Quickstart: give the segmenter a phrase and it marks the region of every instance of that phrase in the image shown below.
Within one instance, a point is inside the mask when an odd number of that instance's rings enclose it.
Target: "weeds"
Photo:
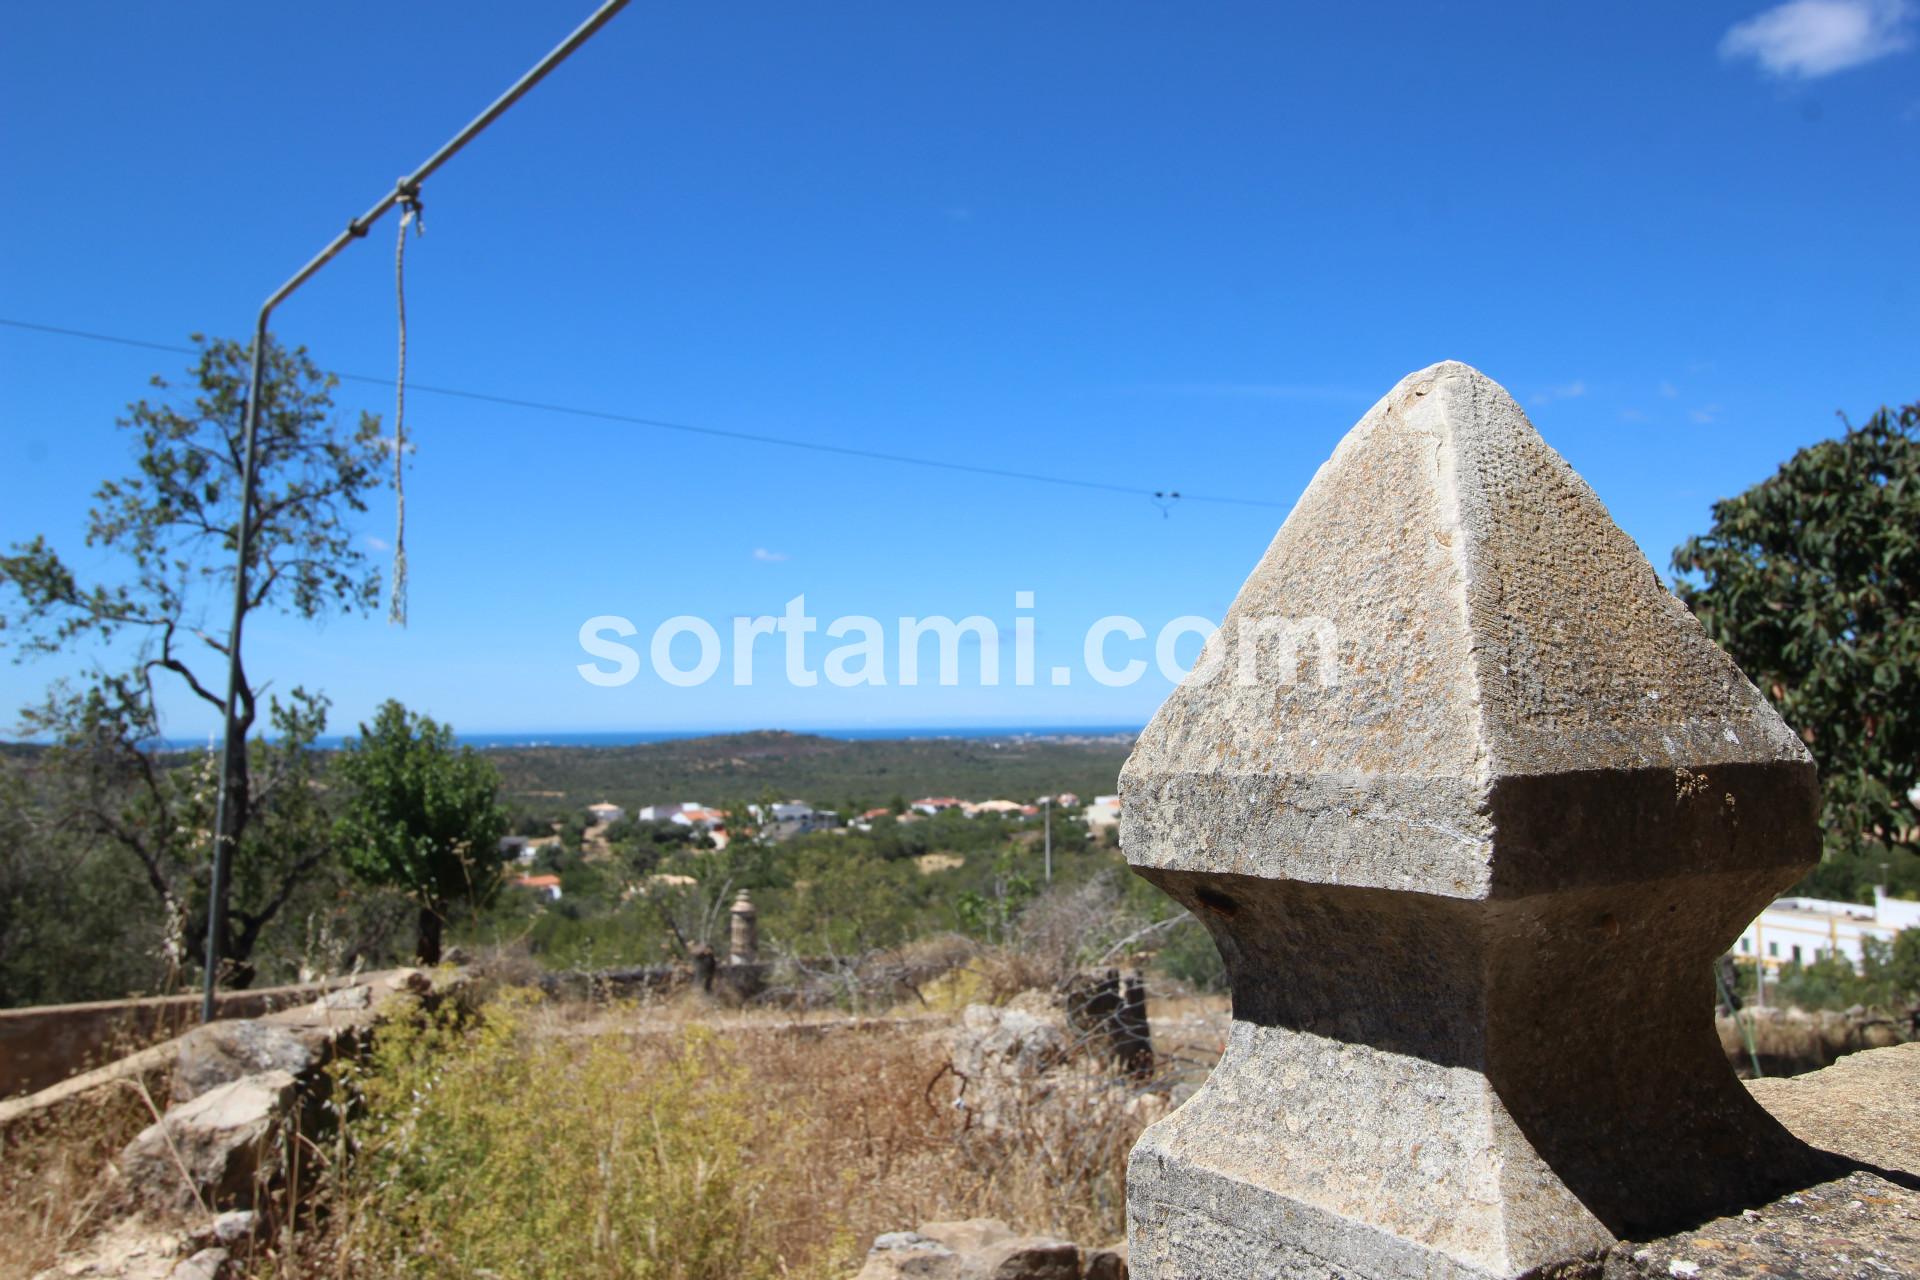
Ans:
[[[317,1263],[348,1276],[618,1277],[622,1280],[749,1280],[777,1275],[774,1247],[755,1212],[767,1175],[749,1159],[744,1076],[709,1034],[690,1030],[641,1063],[613,1036],[573,1042],[533,1037],[523,1023],[524,998],[492,1005],[484,1022],[467,1026],[447,1017],[388,1029],[368,1062],[342,1073],[340,1096],[359,1100],[337,1138],[325,1188],[331,1215],[295,1247],[307,1260],[294,1274],[311,1274]]]
[[[523,993],[507,993],[474,1025],[444,1017],[387,1031],[368,1061],[342,1070],[335,1098],[355,1100],[338,1132],[313,1144],[320,1186],[295,1230],[257,1257],[256,1275],[362,1277],[508,1276],[668,1280],[845,1276],[874,1235],[931,1219],[995,1216],[1023,1229],[1103,1242],[1122,1232],[1124,1156],[1145,1120],[1118,1103],[1112,1083],[1037,1086],[1015,1127],[988,1133],[969,1126],[943,1038],[911,1022],[883,1021],[852,1029],[728,1014],[717,1029],[649,1012],[582,1026],[567,1010]]]
[[[16,1122],[0,1133],[0,1277],[26,1277],[54,1264],[59,1253],[89,1236],[105,1220],[115,1188],[105,1171],[123,1147],[152,1121],[147,1091],[165,1089],[164,1072],[155,1072],[150,1079],[129,1081],[76,1096],[36,1116]]]

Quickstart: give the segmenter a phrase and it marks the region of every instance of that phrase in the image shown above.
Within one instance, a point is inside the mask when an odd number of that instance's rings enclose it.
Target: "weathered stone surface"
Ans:
[[[1073,1243],[1049,1237],[1018,1236],[1001,1220],[981,1218],[956,1221],[923,1223],[917,1231],[888,1233],[877,1237],[856,1280],[893,1280],[897,1277],[915,1277],[921,1280],[1083,1280],[1080,1251]],[[1125,1280],[1124,1267],[1115,1273],[1108,1264],[1099,1274],[1101,1280]]]
[[[186,1101],[214,1087],[263,1070],[285,1070],[305,1082],[335,1057],[350,1053],[390,1011],[395,1000],[410,1001],[433,993],[432,981],[420,970],[406,969],[378,975],[366,981],[322,994],[318,999],[255,1019],[207,1024],[188,1033],[180,1041],[172,1085],[173,1101]]]
[[[954,1251],[974,1251],[1015,1238],[1016,1233],[1002,1220],[991,1218],[975,1218],[955,1221],[933,1221],[920,1224],[917,1234],[922,1238],[933,1240]]]
[[[431,976],[417,969],[404,969],[293,987],[223,994],[220,1019],[251,1018],[268,1025],[284,1026],[300,1035],[327,1036],[338,1051],[348,1034],[364,1033],[378,1021],[378,1007],[398,995],[440,1000],[461,997],[469,977],[464,972],[440,970]],[[40,1029],[53,1025],[66,1028],[35,1052],[43,1068],[56,1059],[68,1070],[79,1045],[92,1044],[100,1032],[100,1019],[113,1012],[138,1014],[152,1006],[164,1015],[163,1025],[175,1025],[198,1013],[200,996],[156,1000],[0,1011],[0,1020],[13,1023],[0,1031],[0,1040],[11,1040],[16,1048],[37,1043]],[[63,1079],[37,1093],[19,1098],[0,1099],[0,1129],[12,1125],[76,1097],[175,1065],[185,1035],[154,1045],[99,1068]],[[330,1002],[320,996],[342,983],[356,989]],[[78,1026],[64,1027],[70,1015],[79,1019]]]
[[[258,1181],[274,1177],[284,1156],[284,1123],[298,1090],[293,1075],[283,1070],[272,1070],[232,1081],[171,1109],[134,1139],[121,1153],[120,1167],[137,1199],[153,1209],[183,1213],[204,1205],[210,1211],[250,1205]]]
[[[1823,1070],[1787,1079],[1761,1079],[1746,1084],[1755,1098],[1791,1131],[1813,1145],[1865,1164],[1902,1171],[1920,1179],[1920,1042],[1848,1055]]]
[[[952,1222],[931,1222],[920,1225],[918,1236],[938,1242],[953,1251],[955,1280],[1081,1280],[1079,1249],[1072,1243],[1050,1237],[1016,1235],[1003,1221],[983,1218]]]
[[[985,1247],[976,1254],[963,1258],[961,1280],[1081,1280],[1079,1249],[1074,1244],[1050,1237],[1019,1237]]]
[[[1236,598],[1213,645],[1224,665],[1214,681],[1178,687],[1152,720],[1122,774],[1124,844],[1134,865],[1475,898],[1512,897],[1532,889],[1763,864],[1798,867],[1811,853],[1806,829],[1782,841],[1757,839],[1760,813],[1719,814],[1728,794],[1798,819],[1810,813],[1814,775],[1806,750],[1679,602],[1581,478],[1542,440],[1504,390],[1474,369],[1450,361],[1408,376],[1366,415],[1324,464]],[[1579,781],[1609,770],[1585,808],[1545,815],[1595,825],[1632,796],[1655,801],[1647,835],[1664,835],[1688,816],[1674,802],[1677,769],[1703,770],[1734,767],[1699,790],[1701,835],[1713,837],[1677,869],[1665,844],[1598,846],[1577,826],[1559,839],[1520,843],[1495,832],[1554,793],[1579,801]],[[1326,688],[1314,674],[1317,643],[1301,639],[1299,673],[1278,671],[1278,644],[1261,645],[1253,684],[1238,682],[1240,624],[1315,618],[1333,624],[1337,684]]]
[[[953,1249],[914,1232],[892,1232],[877,1236],[855,1280],[955,1280],[958,1274],[958,1258]]]
[[[1758,1280],[1763,1277],[1880,1280],[1920,1276],[1920,1193],[1869,1173],[1859,1172],[1805,1189],[1761,1207],[1712,1221],[1694,1230],[1646,1244],[1622,1243],[1606,1258],[1604,1280]]]
[[[951,1040],[955,1068],[972,1079],[995,1075],[1034,1076],[1068,1059],[1071,1045],[1062,1017],[1021,1008],[974,1004],[967,1007]]]
[[[170,1274],[170,1280],[219,1280],[226,1272],[229,1257],[228,1251],[222,1248],[214,1247],[198,1251],[177,1265]]]
[[[1124,847],[1136,870],[1190,907],[1215,936],[1233,984],[1235,1021],[1215,1075],[1181,1110],[1147,1130],[1129,1162],[1130,1263],[1137,1276],[1512,1276],[1572,1259],[1598,1260],[1620,1235],[1655,1231],[1763,1199],[1783,1182],[1826,1168],[1740,1089],[1715,1040],[1708,967],[1749,919],[1817,856],[1815,775],[1804,747],[1677,601],[1595,496],[1493,381],[1449,362],[1407,377],[1352,430],[1314,480],[1240,593],[1202,663],[1218,673],[1177,687],[1140,739],[1121,776]],[[1255,649],[1243,683],[1239,639],[1266,619],[1290,621],[1307,660],[1296,678],[1273,641]],[[1570,974],[1606,974],[1573,991]]]
[[[1063,1018],[1056,1012],[975,1004],[967,1007],[949,1039],[952,1068],[964,1086],[959,1100],[968,1113],[971,1125],[990,1130],[1021,1126],[1027,1114],[1051,1089],[1048,1074],[1070,1060],[1072,1045]]]
[[[1127,1248],[1124,1240],[1108,1247],[1087,1250],[1083,1260],[1083,1280],[1128,1280]]]
[[[1761,1277],[1828,1277],[1882,1280],[1892,1276],[1920,1276],[1920,1043],[1856,1053],[1825,1069],[1790,1079],[1748,1081],[1751,1093],[1800,1140],[1869,1168],[1787,1193],[1769,1203],[1725,1216],[1673,1236],[1645,1242],[1622,1242],[1607,1256],[1605,1279],[1714,1280]]]
[[[233,1210],[217,1214],[209,1233],[209,1243],[222,1246],[231,1246],[250,1239],[259,1227],[260,1215],[253,1210]]]
[[[302,1035],[285,1026],[259,1020],[207,1023],[181,1038],[172,1081],[172,1100],[184,1103],[218,1086],[258,1072],[279,1069],[299,1078],[324,1064],[329,1047],[326,1037],[310,1033]]]

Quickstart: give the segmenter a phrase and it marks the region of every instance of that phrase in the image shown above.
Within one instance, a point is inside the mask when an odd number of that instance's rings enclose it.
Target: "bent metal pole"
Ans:
[[[226,925],[228,889],[234,842],[228,828],[235,801],[233,790],[245,748],[244,726],[238,724],[238,699],[241,686],[241,633],[247,606],[247,574],[253,529],[256,447],[268,325],[273,310],[355,239],[361,238],[396,203],[416,196],[426,180],[607,23],[629,0],[605,0],[601,7],[451,139],[325,246],[320,252],[265,300],[259,311],[252,340],[250,383],[245,408],[241,518],[238,528],[233,617],[227,643],[228,677],[225,699],[222,764],[213,839],[214,852],[205,955],[203,1022],[213,1019],[220,947]]]

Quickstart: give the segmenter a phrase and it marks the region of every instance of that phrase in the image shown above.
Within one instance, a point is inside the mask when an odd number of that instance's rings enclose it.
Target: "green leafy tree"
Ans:
[[[451,729],[389,700],[378,709],[373,726],[363,726],[336,761],[336,774],[347,792],[336,828],[338,842],[349,869],[371,883],[396,886],[414,898],[418,907],[418,958],[428,965],[439,961],[443,928],[450,905],[460,900],[483,906],[495,894],[502,874],[498,846],[508,818],[498,799],[498,777],[491,764],[467,747],[454,747]]]
[[[962,892],[953,900],[954,913],[962,931],[981,938],[991,944],[1005,941],[1021,911],[1038,891],[1036,883],[1023,867],[1016,864],[1010,852],[1003,851],[995,858],[991,878],[984,891],[968,890]]]
[[[194,337],[201,350],[187,391],[154,378],[159,396],[134,403],[119,423],[137,446],[134,472],[100,486],[86,523],[86,543],[118,565],[89,583],[40,536],[0,557],[0,631],[19,659],[48,653],[92,653],[97,663],[85,678],[53,687],[43,704],[23,711],[23,729],[59,742],[57,762],[73,773],[78,804],[62,819],[131,853],[162,915],[176,961],[195,959],[211,903],[232,904],[217,949],[235,986],[248,982],[260,931],[325,859],[308,829],[288,839],[290,821],[312,817],[311,798],[286,783],[309,767],[300,755],[324,725],[325,700],[298,692],[278,713],[302,745],[268,760],[258,746],[235,753],[227,818],[233,856],[229,884],[211,885],[211,817],[205,761],[160,751],[162,698],[172,691],[222,714],[231,636],[203,620],[231,617],[235,548],[239,540],[248,351],[244,344]],[[336,380],[320,373],[304,352],[268,344],[255,463],[245,616],[265,611],[310,620],[374,606],[380,578],[354,544],[349,522],[381,479],[378,418],[364,414],[351,430],[336,423],[331,396]],[[239,740],[245,742],[264,712],[261,684],[242,662],[236,700]]]
[[[1915,858],[1917,814],[1908,796],[1920,778],[1920,409],[1920,402],[1895,411],[1882,409],[1860,426],[1801,450],[1773,476],[1736,497],[1714,504],[1712,531],[1683,543],[1674,553],[1678,595],[1804,738],[1821,771],[1827,862],[1807,887],[1836,896],[1857,897],[1886,860],[1912,888],[1920,885],[1920,859]]]

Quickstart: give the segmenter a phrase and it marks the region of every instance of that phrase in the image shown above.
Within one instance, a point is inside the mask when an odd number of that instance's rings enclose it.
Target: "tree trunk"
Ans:
[[[442,941],[442,915],[437,904],[429,903],[422,905],[419,910],[416,955],[418,962],[423,965],[437,965],[441,959]]]

